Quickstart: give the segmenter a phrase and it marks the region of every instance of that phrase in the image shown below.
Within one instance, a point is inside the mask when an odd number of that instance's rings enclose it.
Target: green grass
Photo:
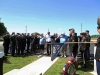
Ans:
[[[10,64],[8,64],[4,63],[3,68],[3,73],[9,72],[10,71],[14,69],[19,69],[33,62],[38,59],[40,59],[36,56],[32,56],[22,57],[15,57],[7,56],[8,60],[12,63]]]
[[[66,63],[67,59],[65,58],[62,58],[58,59],[56,63],[43,75],[63,75],[61,74],[64,64]],[[88,62],[89,64],[88,63],[88,68],[81,68],[79,64],[78,69],[75,75],[93,75],[87,72],[88,71],[93,70],[93,62]]]

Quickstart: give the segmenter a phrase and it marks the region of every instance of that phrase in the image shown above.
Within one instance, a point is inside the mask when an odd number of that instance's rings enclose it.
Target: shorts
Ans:
[[[40,49],[44,50],[44,45],[40,45]]]

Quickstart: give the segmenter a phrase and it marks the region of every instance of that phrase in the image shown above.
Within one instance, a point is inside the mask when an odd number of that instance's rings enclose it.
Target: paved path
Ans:
[[[59,59],[57,58],[53,61],[51,61],[51,57],[43,57],[34,62],[18,70],[19,69],[15,69],[3,75],[43,75],[55,62]]]

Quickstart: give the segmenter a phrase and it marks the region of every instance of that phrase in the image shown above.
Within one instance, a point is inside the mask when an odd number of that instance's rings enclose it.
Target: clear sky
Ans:
[[[69,29],[73,27],[78,34],[81,32],[81,22],[82,24],[82,31],[89,30],[91,35],[94,34],[98,34],[97,31],[97,19],[99,15],[100,17],[100,0],[0,0],[0,17],[2,18],[1,21],[4,22],[5,25],[10,33],[14,32],[18,33],[17,32],[25,33],[25,26],[27,26],[27,30],[29,33],[36,32],[42,33],[46,34],[49,27],[51,34],[56,33],[62,34],[60,33],[65,32],[68,36],[69,34]]]

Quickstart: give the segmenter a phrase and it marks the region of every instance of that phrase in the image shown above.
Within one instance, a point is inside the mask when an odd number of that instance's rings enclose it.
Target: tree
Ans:
[[[5,28],[4,23],[0,23],[0,36],[4,35],[7,31],[6,26]]]
[[[39,35],[39,33],[38,32],[34,32],[34,34]]]

